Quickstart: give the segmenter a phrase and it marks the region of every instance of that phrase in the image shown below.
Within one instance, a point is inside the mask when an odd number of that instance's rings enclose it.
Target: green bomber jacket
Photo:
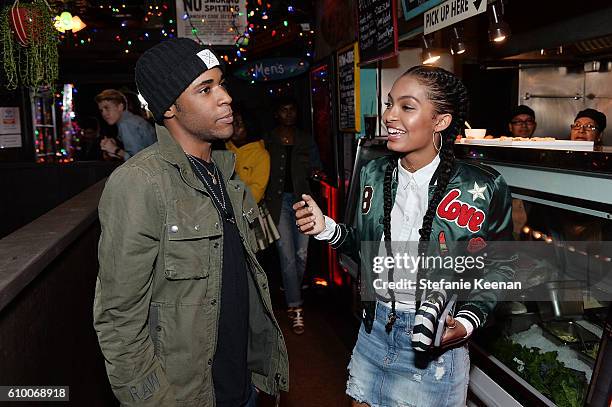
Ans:
[[[463,162],[457,162],[450,180],[434,217],[428,250],[429,254],[439,254],[440,246],[455,241],[457,246],[479,250],[487,247],[487,242],[512,241],[511,193],[502,176],[491,167]],[[360,287],[362,299],[381,298],[374,292],[373,283],[377,276],[372,270],[373,258],[379,254],[378,245],[361,244],[365,242],[380,242],[384,233],[383,218],[384,198],[383,189],[385,172],[390,163],[389,155],[368,162],[360,171],[360,203],[357,208],[353,225],[338,224],[330,242],[333,247],[350,256],[360,265]],[[488,316],[504,293],[497,289],[474,289],[463,295],[455,316],[467,317],[476,328],[483,326]],[[480,270],[482,279],[487,282],[510,282],[514,277],[514,263],[517,257],[494,253],[490,248],[484,269]],[[419,269],[418,281],[423,278],[451,281],[458,274],[429,268],[424,276]],[[374,314],[373,301],[364,301],[364,323],[367,331],[371,330]],[[396,168],[392,178],[392,200],[394,203],[398,182]],[[429,184],[429,200],[436,189],[436,174]]]
[[[222,221],[207,191],[194,173],[184,152],[164,127],[157,126],[158,142],[137,154],[112,173],[107,182],[99,204],[101,231],[98,254],[100,267],[95,291],[94,312],[94,325],[105,360],[110,384],[122,406],[174,406],[213,407],[215,403],[211,369],[216,348],[223,260],[223,232]],[[245,185],[234,173],[235,157],[230,151],[214,151],[213,157],[224,179],[244,248],[248,267],[249,314],[248,363],[254,386],[271,395],[288,390],[288,358],[283,336],[273,313],[266,276],[253,251],[256,245],[251,226],[257,219],[257,206]]]

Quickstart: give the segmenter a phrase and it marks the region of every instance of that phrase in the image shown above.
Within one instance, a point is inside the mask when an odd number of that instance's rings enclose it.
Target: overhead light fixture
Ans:
[[[433,64],[439,60],[441,56],[433,50],[432,44],[432,40],[424,35],[422,37],[423,42],[422,55],[422,64],[426,65]]]
[[[488,33],[489,35],[489,40],[496,43],[500,43],[506,40],[510,35],[510,27],[503,19],[504,12],[504,8],[503,1],[499,1],[490,5],[489,10],[489,17],[490,21]]]
[[[54,18],[54,26],[58,31],[63,33],[67,31],[71,31],[75,33],[81,30],[87,26],[78,16],[72,16],[70,12],[64,11],[59,15]]]
[[[451,55],[459,55],[465,53],[466,49],[467,49],[464,42],[462,29],[456,26],[452,28],[451,49]]]

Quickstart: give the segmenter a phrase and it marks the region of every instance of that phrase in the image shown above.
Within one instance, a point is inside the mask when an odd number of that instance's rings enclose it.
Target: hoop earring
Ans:
[[[442,137],[441,132],[435,132],[435,130],[432,134],[432,143],[437,153],[439,153],[442,147],[443,142],[443,138]],[[440,147],[437,147],[435,142],[435,138],[436,134],[438,134],[440,138]]]

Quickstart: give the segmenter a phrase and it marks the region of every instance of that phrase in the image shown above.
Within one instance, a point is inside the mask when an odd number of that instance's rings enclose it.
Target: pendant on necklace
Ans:
[[[212,181],[215,186],[217,183],[216,177],[213,175],[212,177]]]

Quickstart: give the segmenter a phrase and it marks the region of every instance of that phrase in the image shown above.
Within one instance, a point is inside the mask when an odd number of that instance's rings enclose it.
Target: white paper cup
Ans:
[[[486,129],[465,129],[465,134],[467,138],[478,139],[482,139],[485,137],[486,133]]]

